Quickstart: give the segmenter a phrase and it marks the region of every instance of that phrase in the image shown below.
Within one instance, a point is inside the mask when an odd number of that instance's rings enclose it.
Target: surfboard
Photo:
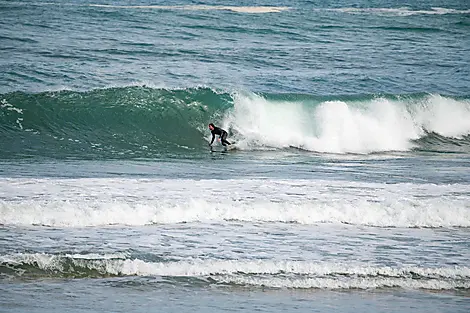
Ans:
[[[221,145],[217,145],[216,147],[212,146],[210,146],[210,152],[219,152],[221,153],[234,151],[238,150],[237,146],[233,143],[232,144],[225,147]]]
[[[238,150],[238,148],[235,143],[233,143],[225,148],[227,148],[227,151],[231,151]]]

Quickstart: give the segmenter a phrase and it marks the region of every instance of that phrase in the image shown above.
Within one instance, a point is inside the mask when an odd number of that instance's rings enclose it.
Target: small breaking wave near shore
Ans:
[[[0,256],[0,274],[5,277],[26,279],[36,277],[98,278],[113,276],[146,276],[163,277],[155,282],[178,284],[177,276],[196,280],[204,284],[227,285],[236,285],[248,287],[311,289],[371,289],[394,288],[440,290],[469,289],[470,268],[462,266],[430,268],[414,266],[389,267],[385,266],[369,266],[359,263],[355,264],[303,261],[247,260],[227,260],[195,259],[184,261],[149,261],[124,256],[102,255],[89,255],[16,254]]]
[[[0,224],[9,225],[67,227],[82,227],[116,225],[131,225],[135,226],[159,224],[200,223],[229,223],[233,222],[254,223],[289,223],[310,225],[323,224],[346,224],[377,227],[434,228],[470,227],[469,186],[465,184],[439,185],[429,184],[413,184],[345,183],[330,181],[244,179],[230,180],[162,180],[106,179],[94,179],[0,180],[0,186],[9,196],[0,201]],[[216,186],[225,186],[221,190]]]
[[[375,203],[360,200],[329,204],[324,201],[314,201],[291,205],[265,202],[239,204],[235,203],[219,203],[215,204],[198,198],[185,203],[171,204],[162,204],[157,201],[148,203],[110,202],[90,202],[80,203],[67,201],[35,202],[31,201],[16,203],[0,202],[0,210],[3,216],[0,220],[0,224],[24,226],[81,227],[116,225],[139,226],[157,224],[200,223],[228,223],[232,222],[259,223],[277,223],[320,224],[324,223],[379,227],[431,228],[440,227],[470,227],[470,213],[465,201],[437,201],[433,203],[429,201],[421,201],[417,203],[407,203],[407,201],[397,201],[393,204]],[[443,211],[446,206],[451,207]]]

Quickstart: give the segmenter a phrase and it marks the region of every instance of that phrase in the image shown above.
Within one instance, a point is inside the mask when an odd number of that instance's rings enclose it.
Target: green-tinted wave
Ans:
[[[73,91],[64,91],[33,93],[16,92],[0,95],[0,133],[1,137],[0,158],[11,159],[32,157],[92,159],[125,158],[193,157],[207,152],[207,140],[211,136],[206,126],[210,121],[221,125],[230,132],[230,139],[240,143],[240,148],[245,150],[282,149],[294,148],[308,151],[334,153],[370,153],[387,151],[408,150],[470,153],[470,103],[467,97],[447,97],[426,94],[402,95],[367,95],[315,96],[307,94],[257,94],[245,92],[226,92],[208,88],[168,89],[149,88],[144,86],[101,89],[81,92]]]
[[[126,87],[94,90],[87,92],[61,91],[32,94],[17,92],[3,95],[0,116],[0,131],[3,141],[0,156],[4,158],[38,156],[60,158],[85,158],[156,157],[160,155],[187,153],[200,149],[204,138],[205,124],[217,115],[218,111],[230,106],[231,95],[204,88],[177,90],[155,89],[143,87]]]

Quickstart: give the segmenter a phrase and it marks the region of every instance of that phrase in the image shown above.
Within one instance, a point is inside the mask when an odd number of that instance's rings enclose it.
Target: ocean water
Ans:
[[[0,1],[0,266],[0,312],[17,312],[466,312],[470,310],[470,6],[469,1],[308,1],[304,0],[256,1],[82,1]],[[209,121],[226,129],[237,150],[210,152]]]

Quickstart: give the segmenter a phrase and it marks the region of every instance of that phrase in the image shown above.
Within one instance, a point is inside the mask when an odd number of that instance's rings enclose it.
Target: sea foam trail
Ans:
[[[384,151],[406,151],[419,146],[414,141],[425,136],[429,133],[436,133],[445,137],[462,138],[470,133],[470,102],[451,99],[436,95],[410,101],[409,99],[395,100],[380,98],[364,101],[327,101],[314,105],[306,101],[275,101],[253,94],[234,94],[234,108],[224,117],[223,126],[233,130],[240,149],[273,148],[285,148],[294,147],[311,151],[333,153],[356,153],[363,154]]]
[[[256,260],[237,259],[231,260],[196,259],[181,261],[154,262],[137,259],[131,259],[123,255],[61,255],[39,254],[14,254],[0,256],[0,273],[8,271],[9,275],[27,277],[31,275],[37,276],[68,277],[137,276],[186,277],[200,279],[206,282],[208,277],[213,282],[217,283],[278,288],[294,288],[361,289],[396,287],[410,289],[470,289],[470,268],[459,266],[434,268],[414,266],[373,266],[357,263],[340,263],[308,261]],[[43,272],[39,273],[27,266],[31,266]]]
[[[357,8],[348,7],[344,8],[322,9],[317,10],[324,10],[337,12],[341,12],[353,14],[372,14],[383,15],[402,16],[425,15],[438,15],[455,14],[453,15],[462,14],[470,14],[470,10],[462,10],[446,8],[434,7],[429,10],[414,10],[410,8],[406,7],[394,8]]]
[[[235,12],[240,13],[278,13],[289,9],[289,7],[271,6],[239,6],[197,5],[134,5],[118,5],[96,4],[89,4],[89,6],[94,7],[104,8],[125,9],[146,9],[169,10],[186,10],[190,11],[207,10],[219,10]]]
[[[443,185],[423,184],[387,184],[331,181],[242,179],[238,180],[189,180],[103,179],[14,179],[0,180],[0,189],[6,192],[0,204],[0,223],[8,225],[44,225],[62,227],[77,227],[107,225],[132,225],[169,224],[187,222],[218,223],[236,220],[246,222],[281,222],[305,224],[332,223],[342,223],[383,227],[470,227],[469,186],[464,184]],[[217,187],[221,184],[225,187],[221,190]]]

